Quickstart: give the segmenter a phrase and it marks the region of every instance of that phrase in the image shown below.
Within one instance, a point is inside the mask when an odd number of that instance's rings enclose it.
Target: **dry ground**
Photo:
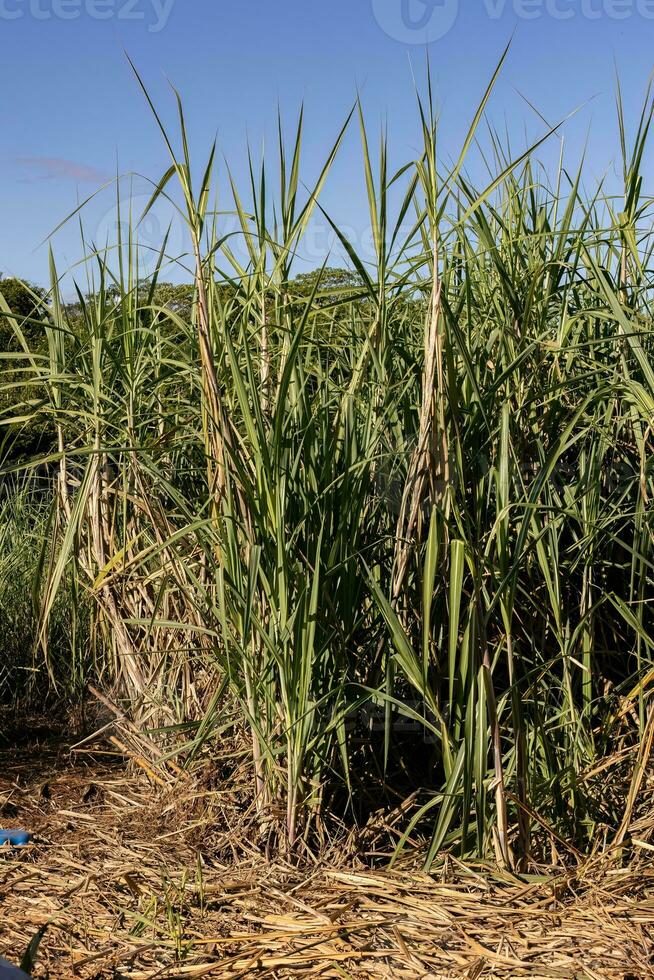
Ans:
[[[654,975],[654,848],[638,847],[628,868],[601,858],[568,872],[554,871],[522,880],[483,866],[464,867],[449,860],[436,875],[426,876],[408,864],[392,871],[372,870],[333,852],[313,867],[300,869],[230,852],[229,801],[185,783],[172,789],[152,785],[145,776],[129,773],[118,759],[43,745],[0,757],[0,799],[3,825],[28,827],[35,832],[35,842],[22,850],[0,850],[0,953],[18,962],[36,931],[48,924],[38,954],[35,976],[57,978],[215,978],[257,977],[392,978],[570,978],[596,980],[643,980]]]

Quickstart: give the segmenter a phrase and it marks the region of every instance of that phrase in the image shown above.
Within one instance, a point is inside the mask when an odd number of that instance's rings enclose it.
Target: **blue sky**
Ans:
[[[387,119],[396,164],[411,158],[418,142],[411,65],[420,78],[428,49],[442,114],[442,149],[453,155],[504,46],[515,30],[512,48],[488,114],[498,127],[507,124],[517,147],[542,132],[543,126],[518,93],[530,100],[551,123],[581,105],[582,109],[565,127],[567,153],[576,160],[590,125],[589,177],[600,176],[616,157],[614,59],[619,69],[628,116],[635,119],[654,60],[654,0],[205,0],[203,0],[0,0],[0,133],[0,272],[47,281],[47,249],[38,244],[76,205],[116,172],[137,171],[156,179],[167,165],[163,146],[123,54],[125,48],[139,68],[166,120],[175,113],[165,78],[172,80],[184,96],[193,151],[202,157],[215,133],[237,176],[242,172],[246,134],[257,149],[267,138],[272,150],[277,101],[290,124],[302,99],[307,107],[305,174],[310,180],[360,89],[372,132]],[[326,190],[324,202],[335,219],[357,228],[366,224],[357,130],[353,127]],[[90,238],[110,234],[115,217],[110,189],[85,208],[84,223]],[[82,253],[77,226],[73,222],[55,235],[54,250],[60,267],[72,266]],[[136,207],[146,193],[146,184],[135,181]],[[157,219],[145,235],[157,238]]]

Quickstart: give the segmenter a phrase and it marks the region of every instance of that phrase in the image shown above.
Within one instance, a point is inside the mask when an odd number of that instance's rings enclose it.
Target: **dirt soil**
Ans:
[[[600,857],[564,873],[559,869],[522,879],[483,865],[465,866],[448,859],[434,876],[420,873],[417,859],[388,871],[372,870],[333,851],[309,868],[269,862],[253,848],[250,857],[231,847],[229,795],[181,781],[173,787],[154,784],[142,773],[128,771],[122,759],[109,753],[70,752],[67,746],[46,742],[18,747],[0,756],[0,825],[30,829],[35,841],[22,849],[0,848],[0,954],[18,963],[39,930],[44,931],[33,970],[36,978],[178,978],[295,977],[354,978],[531,978],[535,980],[644,980],[654,975],[654,847],[634,848],[630,865]]]

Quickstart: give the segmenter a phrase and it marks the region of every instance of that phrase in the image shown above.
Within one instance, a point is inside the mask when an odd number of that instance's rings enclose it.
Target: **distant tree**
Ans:
[[[347,269],[336,267],[328,267],[297,275],[289,285],[289,293],[297,315],[301,315],[313,295],[311,321],[316,336],[320,337],[328,344],[346,344],[354,317],[353,313],[356,308],[356,318],[364,321],[371,311],[371,304],[364,285],[358,273]]]
[[[156,285],[153,298],[155,305],[167,308],[182,319],[188,322],[191,316],[195,290],[192,283],[176,284],[161,282]]]
[[[44,300],[46,293],[43,289],[29,282],[13,277],[3,278],[0,274],[0,292],[11,312],[16,315],[15,319],[0,315],[0,351],[9,351],[18,349],[14,326],[17,322],[29,340],[36,341],[37,347],[41,342],[45,343],[45,333],[40,325],[27,322],[21,324],[22,320],[29,318],[37,320],[41,318],[46,308]]]
[[[291,284],[291,294],[308,298],[317,286],[316,302],[319,307],[360,295],[362,288],[362,282],[358,273],[342,268],[328,268],[322,269],[317,269],[307,273],[300,274],[294,278]]]

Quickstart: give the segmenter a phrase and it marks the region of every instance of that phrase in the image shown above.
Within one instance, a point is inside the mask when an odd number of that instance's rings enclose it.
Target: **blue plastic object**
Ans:
[[[0,958],[0,980],[30,980],[25,973],[17,967],[14,966],[4,959]]]
[[[0,830],[0,845],[9,844],[12,846],[23,846],[29,843],[31,839],[31,835],[28,831],[22,830]]]

